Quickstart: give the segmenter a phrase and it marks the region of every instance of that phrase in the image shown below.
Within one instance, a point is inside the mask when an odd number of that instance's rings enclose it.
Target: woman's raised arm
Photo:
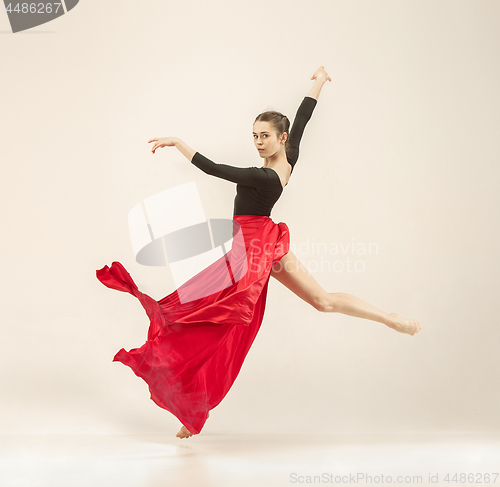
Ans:
[[[286,143],[287,143],[286,153],[288,162],[292,167],[292,172],[299,157],[299,146],[306,125],[311,117],[317,102],[322,86],[327,80],[331,81],[331,79],[323,68],[322,65],[313,75],[311,78],[316,80],[308,95],[306,95],[298,109]]]
[[[316,72],[315,72],[311,78],[316,80],[316,81],[307,96],[313,98],[317,100],[319,96],[322,87],[327,80],[331,82],[332,80],[324,69],[324,66],[320,66]]]

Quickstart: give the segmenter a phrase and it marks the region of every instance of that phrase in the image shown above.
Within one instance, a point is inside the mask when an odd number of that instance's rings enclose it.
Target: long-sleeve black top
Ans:
[[[197,151],[190,162],[206,173],[238,184],[236,187],[237,193],[235,197],[233,215],[249,215],[270,216],[272,208],[281,195],[283,188],[278,174],[274,169],[267,167],[237,167],[213,162]],[[291,166],[291,173],[299,157],[299,145],[305,127],[310,118],[317,103],[315,98],[306,96],[299,107],[287,140],[287,159]]]

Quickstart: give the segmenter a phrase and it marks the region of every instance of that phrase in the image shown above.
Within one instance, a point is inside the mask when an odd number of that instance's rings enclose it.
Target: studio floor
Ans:
[[[479,484],[500,485],[500,435],[494,435],[260,435],[198,435],[188,439],[177,439],[174,432],[171,436],[159,435],[130,436],[90,435],[82,436],[60,435],[0,435],[0,486],[5,487],[63,486],[68,487],[111,487],[210,486],[225,487],[308,485],[367,485],[384,484],[421,485],[475,485]]]

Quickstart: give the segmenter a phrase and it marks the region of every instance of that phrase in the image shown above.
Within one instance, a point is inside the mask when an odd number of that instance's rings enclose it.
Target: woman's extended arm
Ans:
[[[154,146],[152,148],[153,155],[158,148],[169,146],[170,147],[175,146],[189,161],[191,161],[196,151],[192,149],[180,139],[176,137],[165,137],[161,138],[154,138],[148,141],[148,143],[155,142]]]
[[[152,151],[154,155],[156,149],[167,146],[174,146],[194,165],[207,174],[239,184],[256,187],[266,187],[269,177],[269,173],[262,168],[252,167],[239,167],[216,163],[207,158],[198,152],[192,149],[180,139],[175,137],[152,138],[149,142],[155,142]]]

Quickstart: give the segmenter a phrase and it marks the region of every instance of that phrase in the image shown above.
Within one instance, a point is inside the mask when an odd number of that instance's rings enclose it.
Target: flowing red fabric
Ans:
[[[271,267],[289,251],[290,241],[288,226],[283,222],[275,223],[269,216],[233,215],[233,247],[221,258],[187,281],[175,291],[158,301],[139,291],[131,277],[121,263],[115,262],[96,271],[97,278],[107,287],[132,294],[139,299],[150,321],[146,344],[126,352],[123,348],[112,359],[130,367],[134,373],[148,384],[152,400],[159,406],[173,413],[191,433],[197,434],[203,429],[209,411],[218,405],[229,391],[260,328],[264,313]]]

